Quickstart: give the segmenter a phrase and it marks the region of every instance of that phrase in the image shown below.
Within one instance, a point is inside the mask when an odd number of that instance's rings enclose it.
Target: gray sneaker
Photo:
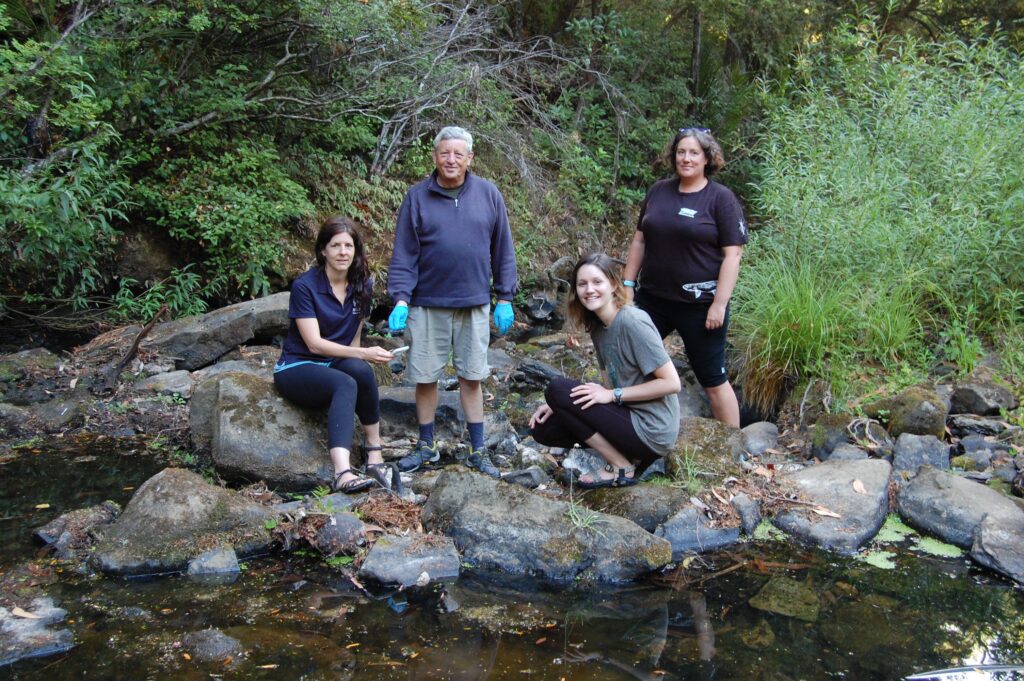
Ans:
[[[398,462],[398,469],[402,472],[411,472],[415,471],[424,465],[438,462],[441,458],[436,443],[432,446],[428,446],[425,442],[420,441],[411,453],[401,458]]]
[[[470,452],[465,461],[467,467],[478,471],[493,478],[500,479],[501,475],[500,471],[492,462],[486,449],[478,449]]]

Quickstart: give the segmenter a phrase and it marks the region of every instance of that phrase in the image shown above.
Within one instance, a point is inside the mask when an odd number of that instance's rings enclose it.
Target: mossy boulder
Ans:
[[[821,416],[810,429],[811,449],[811,457],[823,461],[828,460],[832,453],[839,445],[853,442],[849,429],[852,418],[849,414],[835,413],[829,413]]]
[[[738,461],[743,449],[743,438],[740,430],[713,419],[698,417],[686,417],[681,419],[679,436],[674,448],[666,457],[666,473],[674,479],[682,482],[699,481],[706,485],[714,484],[729,475],[739,475],[742,471]]]
[[[916,435],[933,435],[941,440],[945,431],[946,419],[949,413],[947,405],[931,386],[918,385],[907,388],[894,396],[875,401],[867,406],[865,410],[868,416],[879,420],[887,424],[887,429],[893,438],[905,433]]]
[[[120,516],[114,523],[99,530],[99,538],[91,561],[96,568],[108,574],[123,575],[147,575],[180,572],[186,569],[191,559],[212,548],[230,545],[241,558],[269,549],[273,541],[265,525],[273,516],[272,512],[233,491],[212,485],[195,473],[184,469],[168,468],[149,479],[139,488]]]

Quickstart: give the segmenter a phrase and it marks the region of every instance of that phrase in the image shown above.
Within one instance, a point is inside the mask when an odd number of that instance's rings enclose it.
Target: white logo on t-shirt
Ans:
[[[681,208],[678,214],[685,217],[689,218],[693,218],[697,215],[697,211],[689,208]]]
[[[746,236],[747,231],[747,227],[744,220],[741,219],[739,222],[739,227],[741,235]]]

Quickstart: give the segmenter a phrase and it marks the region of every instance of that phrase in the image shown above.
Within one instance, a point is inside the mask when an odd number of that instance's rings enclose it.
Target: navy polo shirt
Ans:
[[[340,302],[333,292],[324,269],[318,265],[301,275],[292,283],[289,307],[289,331],[282,347],[282,353],[274,371],[279,371],[300,364],[310,362],[328,364],[334,359],[313,353],[306,345],[296,324],[295,319],[314,318],[318,321],[320,334],[323,339],[344,345],[351,345],[359,328],[363,315],[356,300],[358,296],[350,289],[344,303]]]

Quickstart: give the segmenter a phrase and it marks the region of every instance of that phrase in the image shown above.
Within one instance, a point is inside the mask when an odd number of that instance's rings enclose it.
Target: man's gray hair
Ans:
[[[473,138],[471,134],[463,128],[455,126],[447,126],[442,128],[435,138],[434,143],[435,150],[442,141],[453,139],[465,141],[467,145],[467,151],[472,153],[473,147]]]

